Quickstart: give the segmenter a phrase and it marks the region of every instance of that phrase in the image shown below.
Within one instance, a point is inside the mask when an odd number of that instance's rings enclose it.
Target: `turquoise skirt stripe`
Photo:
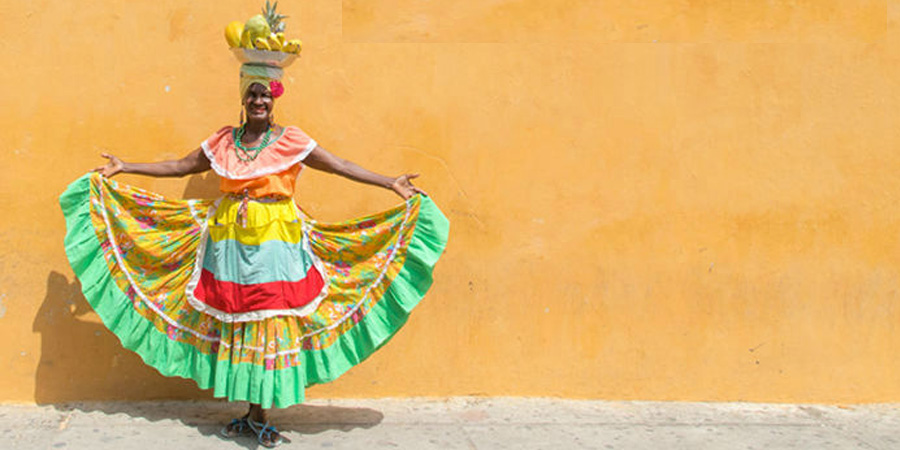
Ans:
[[[214,274],[217,280],[243,284],[255,284],[279,281],[294,282],[304,279],[313,264],[312,258],[303,248],[302,243],[291,243],[273,240],[266,241],[258,245],[246,245],[234,240],[214,241],[208,238],[203,261],[203,268]]]

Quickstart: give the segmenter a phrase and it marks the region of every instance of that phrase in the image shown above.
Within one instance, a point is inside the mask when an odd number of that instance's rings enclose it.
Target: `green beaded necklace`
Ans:
[[[254,147],[245,147],[242,142],[242,138],[245,132],[245,123],[241,127],[233,130],[233,138],[235,145],[235,153],[239,160],[246,162],[254,161],[258,156],[270,143],[271,134],[274,127],[270,126],[267,129],[260,144]]]

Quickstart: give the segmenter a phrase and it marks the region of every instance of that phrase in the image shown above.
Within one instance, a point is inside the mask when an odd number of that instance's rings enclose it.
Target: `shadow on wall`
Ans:
[[[183,379],[162,377],[156,370],[146,366],[136,354],[122,348],[116,336],[101,323],[82,294],[80,283],[76,280],[70,282],[63,274],[54,271],[49,274],[47,280],[47,292],[33,324],[33,330],[41,335],[41,358],[37,368],[35,384],[35,401],[39,404],[86,400],[157,399],[191,399],[212,397],[198,389],[193,381]]]
[[[33,322],[33,330],[41,335],[41,357],[36,374],[34,400],[40,404],[74,401],[108,400],[211,399],[210,393],[199,390],[192,380],[162,377],[156,370],[145,365],[137,354],[123,348],[114,334],[107,329],[93,312],[83,295],[77,280],[70,281],[63,274],[53,271],[48,276],[45,298]],[[183,194],[184,198],[212,198],[218,196],[218,177],[212,172],[189,177]]]
[[[222,195],[219,190],[219,177],[211,170],[202,174],[194,175],[189,178],[182,196],[182,198],[197,199],[204,199],[217,198]]]
[[[128,403],[123,401],[190,399],[212,399],[211,391],[201,391],[192,380],[164,377],[154,369],[144,364],[137,354],[123,348],[115,335],[104,326],[82,294],[80,283],[52,270],[48,275],[46,294],[33,322],[33,331],[41,335],[41,356],[36,373],[34,398],[38,404],[51,404],[60,411],[76,410],[109,414],[122,413],[152,421],[174,418],[196,429],[201,435],[216,435],[223,424],[243,413],[246,403],[230,404],[224,401],[196,403]],[[299,405],[286,410],[273,410],[272,417],[282,428],[306,434],[320,433],[329,429],[348,430],[360,427],[369,428],[383,421],[383,414],[373,409]],[[218,177],[211,172],[189,178],[184,194],[184,198],[212,198],[218,196]]]

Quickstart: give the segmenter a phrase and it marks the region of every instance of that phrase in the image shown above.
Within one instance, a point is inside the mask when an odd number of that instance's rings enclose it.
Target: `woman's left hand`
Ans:
[[[426,192],[412,184],[411,180],[420,176],[417,174],[404,174],[394,179],[391,185],[391,189],[405,200],[408,199],[417,193],[420,193],[427,196]]]

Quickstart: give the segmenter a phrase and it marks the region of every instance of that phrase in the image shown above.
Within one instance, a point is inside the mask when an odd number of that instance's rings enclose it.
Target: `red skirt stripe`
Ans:
[[[315,266],[311,266],[304,279],[292,282],[280,281],[246,285],[232,282],[216,280],[214,274],[203,268],[194,296],[204,303],[220,311],[228,313],[242,313],[261,310],[278,310],[299,308],[313,301],[321,293],[325,281]]]

